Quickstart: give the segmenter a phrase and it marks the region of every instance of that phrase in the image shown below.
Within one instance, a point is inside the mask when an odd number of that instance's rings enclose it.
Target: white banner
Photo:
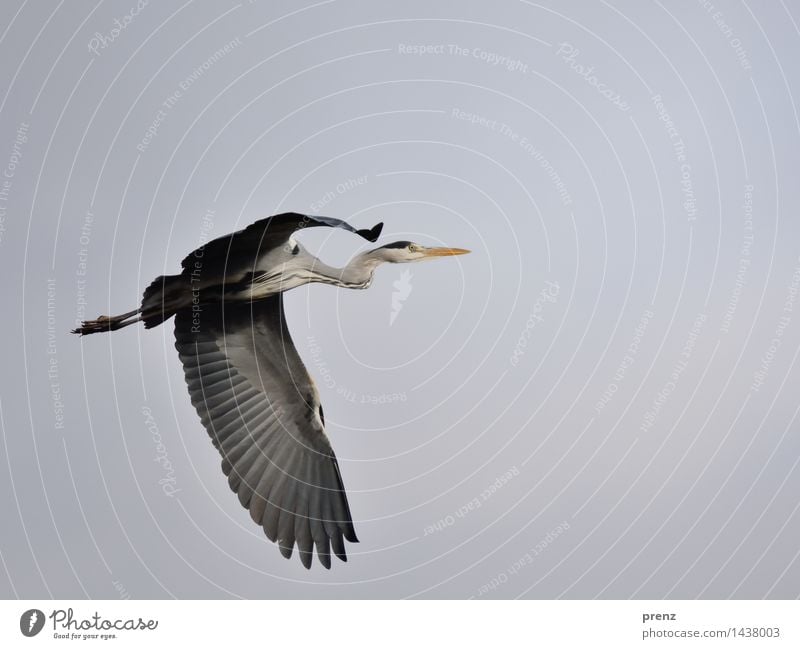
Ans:
[[[457,646],[478,647],[659,647],[685,646],[800,647],[800,604],[795,601],[401,601],[114,601],[5,601],[0,604],[0,647],[70,646],[159,647],[183,647],[195,642],[228,648],[257,646],[357,648]]]

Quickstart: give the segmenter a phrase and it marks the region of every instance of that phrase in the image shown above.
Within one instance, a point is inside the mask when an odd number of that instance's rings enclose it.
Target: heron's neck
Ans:
[[[372,281],[375,270],[380,264],[386,262],[373,250],[358,255],[351,259],[349,263],[340,269],[330,269],[335,272],[330,273],[332,283],[342,287],[358,289],[365,289],[369,287]]]

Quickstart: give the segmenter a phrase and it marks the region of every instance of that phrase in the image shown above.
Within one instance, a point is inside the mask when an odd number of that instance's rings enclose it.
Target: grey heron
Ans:
[[[331,568],[331,551],[343,561],[347,560],[344,541],[358,542],[337,459],[327,436],[320,395],[293,344],[284,314],[283,292],[314,281],[352,289],[368,289],[377,267],[384,263],[405,263],[470,252],[459,248],[426,247],[409,241],[397,241],[357,255],[342,268],[331,268],[304,248],[293,236],[305,227],[340,227],[374,243],[379,237],[383,224],[359,231],[340,219],[285,213],[259,220],[244,229],[208,242],[184,258],[180,274],[159,277],[146,288],[139,309],[84,322],[72,332],[83,335],[119,329],[141,321],[148,330],[175,315],[175,342],[193,405],[222,458],[222,469],[241,504],[285,557],[291,558],[295,544],[303,566],[311,567],[314,548],[324,568]]]

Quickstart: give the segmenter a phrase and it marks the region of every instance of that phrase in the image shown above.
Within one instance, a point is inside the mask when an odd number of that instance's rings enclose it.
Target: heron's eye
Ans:
[[[409,243],[409,246],[408,244],[407,248],[409,251],[410,252],[416,252],[419,250],[419,246],[413,243]]]

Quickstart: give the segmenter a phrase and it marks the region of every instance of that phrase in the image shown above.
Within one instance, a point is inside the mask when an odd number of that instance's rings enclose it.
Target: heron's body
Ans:
[[[289,213],[263,219],[242,230],[214,240],[185,257],[180,274],[159,277],[145,290],[139,310],[85,322],[74,332],[84,334],[120,329],[141,320],[148,329],[175,315],[176,344],[193,404],[223,459],[222,467],[232,489],[271,541],[276,541],[285,557],[290,557],[296,544],[303,564],[310,568],[314,546],[323,565],[330,568],[330,551],[346,561],[344,541],[358,542],[336,457],[324,429],[324,416],[319,394],[291,340],[284,315],[282,293],[313,281],[353,289],[367,289],[380,263],[412,261],[467,252],[459,249],[427,248],[408,242],[396,242],[358,255],[342,269],[332,268],[309,253],[292,235],[302,228],[322,226],[344,228],[372,242],[378,239],[382,223],[368,230],[356,230],[341,220]]]

